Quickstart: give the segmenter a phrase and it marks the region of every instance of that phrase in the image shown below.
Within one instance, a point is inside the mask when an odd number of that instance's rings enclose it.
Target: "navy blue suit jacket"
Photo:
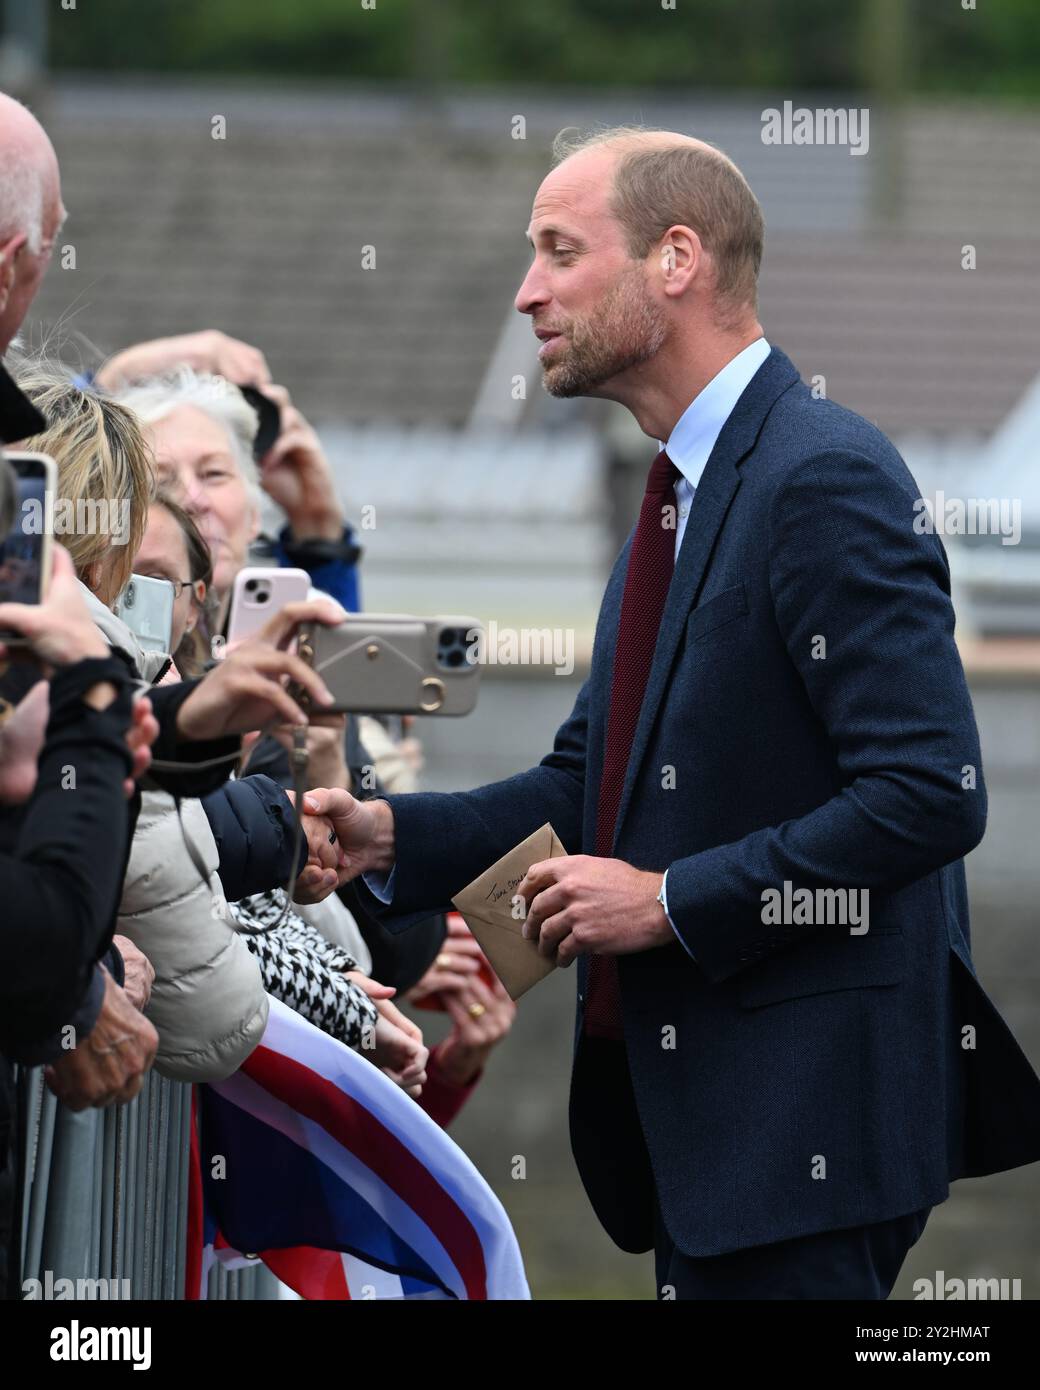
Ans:
[[[622,1249],[646,1250],[652,1245],[654,1189],[669,1233],[682,1252],[702,1256],[883,1220],[943,1201],[951,1181],[1040,1160],[1040,1081],[973,975],[963,858],[982,838],[987,813],[977,730],[954,635],[948,568],[941,541],[915,526],[918,488],[890,441],[862,418],[810,394],[787,357],[775,348],[745,391],[718,438],[695,494],[668,596],[618,815],[614,855],[641,868],[668,871],[668,905],[681,942],[618,958],[626,1045],[583,1039],[584,961],[579,961],[570,1136],[583,1181],[603,1224]],[[592,853],[611,676],[630,539],[614,566],[603,600],[589,676],[549,755],[535,769],[469,793],[392,796],[398,857],[389,924],[400,927],[440,906],[508,849],[549,820],[570,852]],[[763,892],[797,888],[869,890],[869,929],[765,923]]]

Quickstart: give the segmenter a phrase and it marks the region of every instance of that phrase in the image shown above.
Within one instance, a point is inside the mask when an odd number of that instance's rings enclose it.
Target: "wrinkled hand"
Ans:
[[[129,938],[117,935],[112,940],[119,952],[124,964],[124,980],[123,989],[133,1005],[139,1012],[144,1012],[147,1006],[155,976],[155,971],[150,961]]]
[[[286,511],[293,537],[298,540],[317,537],[336,540],[342,535],[344,520],[342,508],[337,498],[333,475],[316,432],[292,403],[288,390],[277,384],[267,383],[260,389],[279,406],[281,430],[273,445],[259,461],[261,487]]]
[[[60,1059],[44,1071],[46,1083],[60,1101],[74,1111],[131,1101],[140,1091],[145,1075],[153,1063],[158,1044],[158,1035],[152,1024],[136,1010],[125,992],[106,971],[104,1000],[94,1028]]]
[[[314,620],[334,627],[341,619],[340,607],[330,600],[311,600],[286,605],[254,636],[237,645],[217,666],[210,670],[178,710],[177,729],[181,738],[189,740],[211,740],[232,734],[250,732],[271,723],[307,724],[307,716],[281,683],[290,678],[305,688],[320,708],[335,702],[322,680],[305,661],[287,650],[300,623]]]
[[[537,940],[539,953],[562,966],[569,966],[579,955],[591,953],[626,954],[672,943],[676,939],[663,908],[656,898],[662,883],[662,873],[639,870],[621,860],[576,854],[545,860],[531,866],[515,890],[528,904],[522,931],[524,937]]]
[[[270,381],[270,374],[263,352],[216,329],[196,332],[151,340],[133,345],[110,357],[96,373],[95,381],[106,390],[114,390],[131,381],[168,372],[183,364],[198,372],[218,375],[233,383],[262,386]]]

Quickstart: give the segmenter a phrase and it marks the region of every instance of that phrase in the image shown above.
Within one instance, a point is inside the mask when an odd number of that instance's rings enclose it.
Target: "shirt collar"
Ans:
[[[672,461],[692,486],[696,487],[720,433],[744,391],[772,350],[764,337],[760,337],[734,357],[697,395],[676,423],[666,445],[662,444]]]

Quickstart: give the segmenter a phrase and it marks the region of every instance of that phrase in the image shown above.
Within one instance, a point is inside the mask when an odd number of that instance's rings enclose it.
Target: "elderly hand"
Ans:
[[[46,1083],[59,1100],[74,1111],[130,1101],[139,1093],[145,1075],[153,1063],[158,1044],[158,1035],[153,1025],[136,1009],[126,993],[105,971],[105,1000],[92,1031],[44,1072]]]
[[[311,538],[340,539],[344,523],[343,509],[338,500],[333,475],[316,432],[294,405],[286,388],[269,382],[260,389],[279,406],[281,427],[275,442],[258,463],[262,488],[285,510],[294,539],[301,540]]]

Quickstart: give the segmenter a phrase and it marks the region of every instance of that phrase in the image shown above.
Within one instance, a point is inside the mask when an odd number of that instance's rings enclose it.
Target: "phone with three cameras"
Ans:
[[[481,621],[467,616],[441,616],[426,618],[403,614],[354,613],[335,626],[304,622],[297,631],[297,653],[319,674],[336,699],[332,706],[313,707],[314,713],[414,714],[458,716],[470,713],[475,706],[480,675],[479,654],[484,639]],[[310,697],[296,685],[291,692],[304,710],[312,710]]]

